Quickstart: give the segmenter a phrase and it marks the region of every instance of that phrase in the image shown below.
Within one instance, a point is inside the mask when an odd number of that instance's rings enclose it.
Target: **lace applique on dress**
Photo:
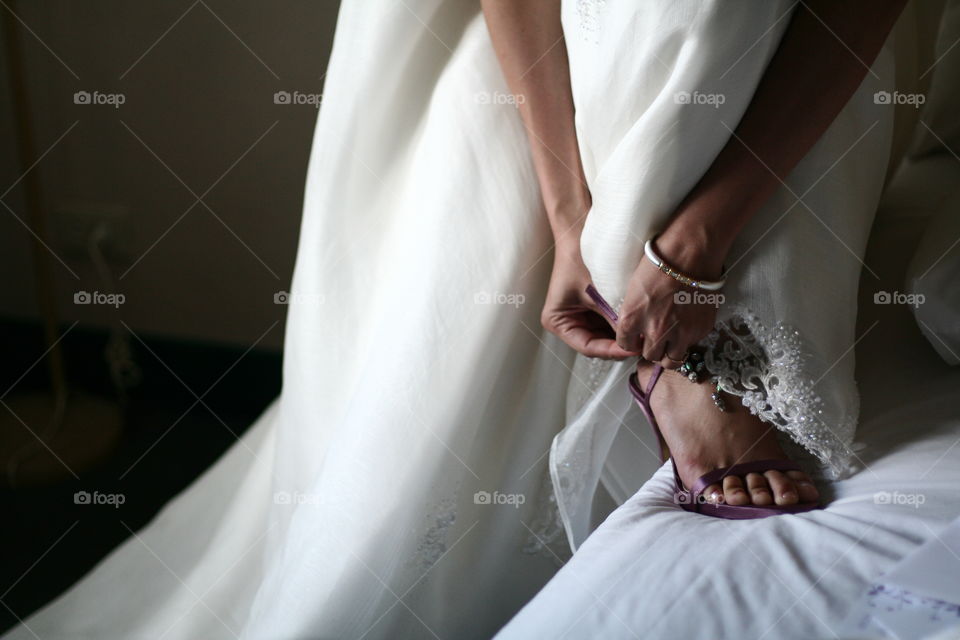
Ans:
[[[579,20],[581,37],[586,41],[598,42],[601,30],[601,13],[606,4],[606,0],[576,0],[576,10]]]
[[[571,555],[569,544],[557,502],[552,476],[549,466],[545,472],[538,498],[537,514],[533,530],[535,535],[530,536],[524,551],[528,553],[535,553],[553,558],[559,565],[565,563]],[[604,381],[608,378],[615,362],[596,358],[583,358],[577,357],[572,370],[572,379],[568,388],[566,412],[568,416],[578,415],[588,400],[596,395]],[[576,491],[584,484],[583,469],[572,469],[569,462],[563,462],[557,470],[558,480],[562,489],[566,491]],[[590,454],[586,450],[578,453],[578,459],[584,459]]]
[[[543,477],[538,495],[538,502],[535,519],[529,527],[531,531],[523,548],[524,553],[549,557],[558,568],[568,561],[572,555],[557,503],[552,481],[548,467]]]
[[[843,417],[838,424],[828,426],[824,420],[824,401],[814,390],[815,383],[809,376],[805,366],[807,359],[799,331],[780,322],[772,327],[765,326],[756,315],[745,308],[736,306],[728,320],[718,325],[700,344],[706,348],[704,356],[707,369],[718,378],[721,390],[741,397],[742,404],[761,419],[777,426],[818,459],[831,477],[841,477],[853,470],[850,460],[853,452],[849,444],[855,429],[855,422],[851,415]]]
[[[562,566],[572,555],[565,527],[558,507],[554,483],[548,465],[543,475],[539,492],[535,519],[529,527],[532,531],[523,549],[525,553],[535,554],[551,558],[558,566]],[[569,417],[578,414],[589,399],[595,396],[601,386],[608,378],[615,362],[594,358],[577,358],[573,366],[572,377],[568,391],[566,412]],[[558,480],[563,491],[577,491],[584,483],[583,469],[572,468],[569,462],[563,462],[557,470]],[[589,451],[581,451],[576,457],[583,460],[589,455]]]
[[[456,502],[459,489],[442,499],[430,510],[426,516],[427,523],[425,532],[421,536],[415,556],[416,562],[423,571],[429,570],[447,551],[447,544],[448,532],[456,520]]]
[[[612,361],[595,358],[577,358],[574,363],[572,371],[572,380],[569,386],[566,411],[568,416],[575,415],[591,397],[595,395],[614,364]]]

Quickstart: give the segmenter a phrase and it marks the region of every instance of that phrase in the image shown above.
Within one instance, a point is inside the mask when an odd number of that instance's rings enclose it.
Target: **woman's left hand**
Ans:
[[[644,256],[632,275],[619,313],[620,317],[617,329],[617,345],[628,351],[641,352],[646,360],[657,362],[669,369],[678,368],[687,352],[688,348],[701,340],[714,326],[718,306],[724,300],[720,292],[705,292],[691,288],[662,272]],[[694,243],[675,242],[668,230],[655,243],[658,254],[669,265],[691,276],[719,279],[722,261],[707,248],[698,249]]]

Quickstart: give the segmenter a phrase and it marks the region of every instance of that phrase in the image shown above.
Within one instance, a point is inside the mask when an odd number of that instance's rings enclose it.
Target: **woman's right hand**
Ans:
[[[587,285],[591,283],[591,277],[582,259],[578,242],[570,242],[556,245],[554,263],[545,303],[541,316],[541,323],[544,328],[557,336],[577,352],[590,357],[619,360],[639,355],[625,350],[616,344],[616,332],[599,310],[595,302],[586,292]]]

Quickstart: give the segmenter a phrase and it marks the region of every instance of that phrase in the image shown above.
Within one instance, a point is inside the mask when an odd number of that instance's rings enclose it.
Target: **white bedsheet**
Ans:
[[[946,366],[922,340],[906,309],[866,304],[867,320],[857,334],[867,336],[856,346],[862,406],[857,439],[867,446],[857,453],[866,467],[854,476],[828,487],[830,502],[825,509],[807,514],[750,521],[726,521],[684,512],[673,504],[669,464],[662,467],[642,489],[608,517],[560,572],[496,637],[501,640],[547,638],[711,638],[841,638],[841,624],[851,606],[876,577],[960,515],[960,371]],[[899,229],[892,227],[887,232],[896,238]],[[872,299],[868,289],[861,298]]]

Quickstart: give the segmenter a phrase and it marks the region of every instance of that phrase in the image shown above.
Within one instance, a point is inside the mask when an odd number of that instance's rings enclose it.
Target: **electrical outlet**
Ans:
[[[111,262],[122,263],[129,257],[130,227],[129,207],[120,204],[85,201],[69,201],[61,203],[56,207],[54,216],[57,245],[66,257],[87,261],[91,260],[91,247],[94,242],[106,259]]]

